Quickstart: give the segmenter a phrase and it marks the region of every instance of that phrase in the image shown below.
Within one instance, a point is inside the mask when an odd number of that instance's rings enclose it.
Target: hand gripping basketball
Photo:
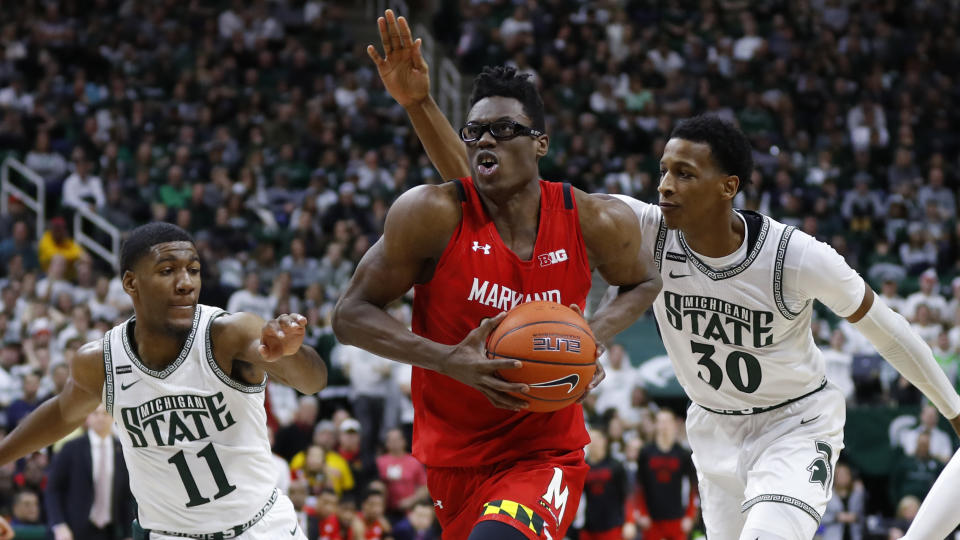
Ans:
[[[263,361],[274,362],[285,356],[294,355],[300,348],[304,338],[307,319],[302,314],[284,314],[273,320],[267,322],[263,327],[258,351]]]
[[[484,319],[479,326],[470,332],[453,350],[443,364],[442,373],[478,390],[496,407],[518,411],[528,407],[528,401],[510,395],[510,393],[523,394],[528,392],[529,388],[527,384],[506,382],[495,375],[498,370],[516,369],[522,366],[521,361],[510,359],[489,359],[486,355],[486,342],[489,335],[500,323],[506,315],[505,311],[492,318]]]

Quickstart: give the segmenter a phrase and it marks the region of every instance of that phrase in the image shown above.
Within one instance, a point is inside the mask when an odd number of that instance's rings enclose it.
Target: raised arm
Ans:
[[[519,362],[506,359],[490,360],[485,357],[485,339],[505,314],[484,321],[460,343],[455,345],[441,344],[415,334],[385,311],[385,307],[408,291],[415,283],[427,281],[460,221],[460,209],[452,184],[418,186],[403,194],[392,206],[387,216],[382,238],[365,254],[334,311],[333,328],[337,338],[341,343],[360,347],[382,357],[443,373],[479,390],[497,407],[516,409],[526,406],[526,402],[506,393],[527,391],[526,385],[509,383],[493,376],[498,369],[518,367]]]
[[[283,383],[305,394],[314,394],[327,385],[327,372],[325,364],[319,354],[312,347],[302,344],[308,319],[298,314],[282,315],[274,320],[266,321],[254,313],[241,312],[222,316],[215,319],[212,330],[214,353],[221,366],[230,365],[226,373],[239,372],[247,383],[256,384],[262,381],[264,372]]]
[[[428,156],[444,180],[469,176],[470,170],[465,148],[457,133],[443,114],[429,92],[430,86],[428,66],[421,53],[422,40],[418,39],[414,41],[407,20],[402,16],[398,18],[389,9],[377,20],[384,54],[382,58],[373,45],[368,45],[367,52],[375,64],[385,87],[391,95],[405,110]]]
[[[82,425],[89,414],[94,411],[101,402],[101,394],[105,377],[102,344],[98,341],[88,343],[82,346],[70,364],[70,374],[61,393],[45,402],[20,422],[17,427],[0,442],[0,466],[55,443]]]
[[[589,323],[598,341],[605,344],[617,334],[627,328],[649,308],[660,291],[662,283],[651,257],[641,249],[641,235],[639,223],[635,214],[627,205],[614,198],[589,195],[578,190],[575,193],[579,210],[581,227],[591,264],[610,285],[619,286],[619,293],[616,298],[594,314]]]

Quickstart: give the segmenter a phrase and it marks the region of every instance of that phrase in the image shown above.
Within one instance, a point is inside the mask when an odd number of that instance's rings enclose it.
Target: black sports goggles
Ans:
[[[460,138],[465,142],[475,142],[479,140],[487,130],[496,140],[507,140],[512,139],[518,136],[528,135],[533,137],[537,137],[544,134],[542,131],[536,130],[513,121],[503,120],[490,123],[467,123],[460,131]]]

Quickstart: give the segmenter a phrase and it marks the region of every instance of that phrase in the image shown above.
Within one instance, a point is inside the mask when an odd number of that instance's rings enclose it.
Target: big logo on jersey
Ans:
[[[773,344],[772,325],[775,316],[770,311],[752,310],[721,299],[692,295],[686,296],[663,290],[668,324],[679,331],[687,331],[712,341],[720,342],[724,344],[757,348],[764,347]]]
[[[235,419],[226,407],[223,392],[207,396],[193,395],[174,395],[158,397],[135,407],[121,409],[121,418],[135,449],[150,445],[161,446],[172,446],[181,441],[193,441],[205,439],[211,431],[223,431],[236,423]]]

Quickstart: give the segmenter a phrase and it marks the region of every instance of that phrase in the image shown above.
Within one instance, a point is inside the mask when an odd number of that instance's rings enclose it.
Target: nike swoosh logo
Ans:
[[[298,529],[298,525],[296,525],[292,531],[290,531],[291,536],[296,536],[296,533]]]
[[[121,383],[121,390],[126,390],[141,381],[138,379],[129,384],[125,384]]]
[[[551,381],[529,384],[530,387],[534,387],[543,388],[560,386],[565,385],[569,385],[568,394],[572,392],[579,382],[580,378],[579,374],[572,374],[565,377]]]
[[[810,419],[805,419],[807,420],[801,419],[800,425],[804,425],[814,421],[818,419],[821,415],[818,415]]]
[[[669,277],[675,279],[679,278],[688,277],[692,275],[693,274],[674,274],[672,270],[669,273]]]

